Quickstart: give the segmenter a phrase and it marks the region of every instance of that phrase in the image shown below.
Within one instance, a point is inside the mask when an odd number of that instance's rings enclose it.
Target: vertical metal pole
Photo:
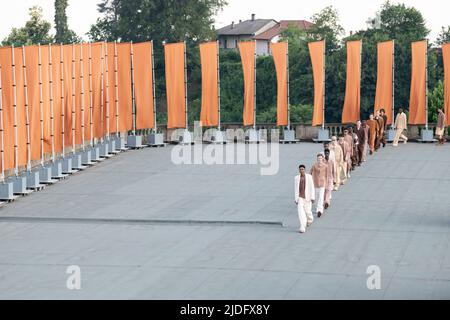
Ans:
[[[186,130],[189,130],[188,123],[188,86],[187,81],[188,83],[187,76],[187,58],[186,41],[184,41],[184,57],[185,75],[185,116],[186,126]]]
[[[117,45],[117,41],[115,41],[114,44],[114,63],[115,83],[115,110],[116,130],[116,137],[119,137],[120,132],[119,125],[119,99],[118,78],[118,56]]]
[[[288,128],[286,129],[290,130],[291,125],[290,114],[290,78],[289,73],[290,73],[289,54],[289,43],[287,40],[287,52],[286,50],[287,55],[286,59],[287,63],[287,97],[288,119]]]
[[[101,126],[102,136],[100,140],[101,144],[103,142],[104,134],[104,119],[103,115],[104,111],[104,53],[105,55],[104,48],[104,44],[102,41],[101,54],[101,90],[100,88],[101,94],[101,99],[100,110],[101,118],[100,123],[101,121]]]
[[[43,90],[42,69],[42,59],[41,46],[42,45],[38,44],[38,67],[39,89],[39,102],[40,124],[40,140],[41,162],[41,166],[44,166],[44,160],[45,162],[44,155],[44,121],[43,100]]]
[[[3,109],[2,88],[2,83],[1,79],[2,75],[2,70],[0,65],[0,135],[1,147],[0,151],[1,155],[1,169],[0,182],[4,182],[5,181],[4,168],[4,130],[3,113]]]
[[[393,130],[395,126],[395,40],[393,40],[393,45],[392,56],[393,61],[392,66],[392,117],[391,126]]]
[[[72,117],[71,121],[72,125],[72,153],[75,154],[76,152],[76,99],[76,80],[75,75],[76,71],[75,56],[75,46],[72,42],[72,78],[71,76],[72,84],[72,105],[71,109]]]
[[[61,132],[62,136],[62,157],[65,158],[65,138],[64,140],[65,132],[65,100],[64,73],[64,57],[63,46],[64,45],[60,44],[60,68],[61,94],[61,120],[62,124],[61,128],[62,128]]]
[[[426,69],[426,80],[425,87],[426,99],[425,103],[426,111],[426,130],[428,130],[429,129],[428,124],[428,38],[426,41],[426,59],[425,63]]]
[[[52,49],[51,44],[48,45],[49,49],[49,71],[50,103],[50,122],[51,128],[50,132],[51,136],[52,160],[52,162],[55,162],[55,141],[54,136],[55,138],[54,127],[54,102],[53,81],[53,72],[52,53]]]
[[[322,129],[325,130],[325,114],[326,106],[325,108],[326,96],[326,37],[324,40],[324,48],[323,59],[324,63],[323,70],[323,110],[322,117],[323,115],[322,125]]]
[[[14,161],[15,165],[14,172],[17,177],[18,173],[18,141],[17,108],[17,89],[16,85],[15,64],[15,49],[13,45],[12,48],[12,71],[13,93],[13,105],[14,113],[13,111],[14,139]]]
[[[360,46],[360,70],[359,68],[360,74],[360,80],[361,82],[362,74],[362,57],[363,59],[362,54],[362,40],[360,40],[361,45]],[[360,117],[360,109],[361,105],[359,105],[359,119]],[[360,86],[360,94],[361,92],[361,84]]]
[[[132,115],[133,127],[132,134],[135,135],[136,133],[136,109],[135,90],[135,86],[134,67],[134,57],[133,42],[131,42],[131,49],[130,54],[131,62],[131,66],[132,86]]]
[[[89,109],[90,115],[90,124],[89,122],[90,128],[90,144],[92,148],[94,145],[94,135],[95,137],[93,130],[93,92],[92,71],[92,43],[89,43],[89,85],[90,105],[90,111]]]
[[[106,136],[108,140],[110,136],[110,111],[109,104],[110,100],[109,93],[109,65],[108,67],[109,62],[108,49],[108,45],[106,41],[105,43],[105,58],[106,64],[105,62],[106,84],[106,112],[105,110],[106,116]]]
[[[24,82],[24,86],[25,108],[26,128],[26,132],[27,136],[26,138],[27,148],[27,171],[30,172],[31,170],[31,148],[30,129],[30,125],[29,106],[28,95],[26,67],[26,59],[25,48],[26,47],[22,46],[22,62],[23,60],[22,69]]]
[[[85,148],[85,108],[84,93],[85,89],[84,84],[84,56],[83,52],[84,48],[84,43],[81,43],[80,48],[80,70],[81,90],[81,127],[82,133],[81,131],[82,139],[82,149],[84,152]]]
[[[218,87],[218,131],[222,130],[221,129],[221,89],[220,70],[220,45],[218,39],[217,41],[217,67]]]
[[[153,93],[153,103],[154,123],[154,133],[157,134],[157,114],[156,95],[156,86],[155,69],[154,50],[153,40],[151,41],[152,49],[151,55],[152,57],[152,73],[153,81],[152,79],[153,89],[152,87]]]
[[[255,39],[254,42],[255,45],[254,50],[254,103],[253,118],[254,116],[253,123],[254,121],[253,127],[256,132],[256,96],[257,98],[256,89],[256,77],[257,65],[256,67],[257,61],[257,52],[256,54],[257,43]]]

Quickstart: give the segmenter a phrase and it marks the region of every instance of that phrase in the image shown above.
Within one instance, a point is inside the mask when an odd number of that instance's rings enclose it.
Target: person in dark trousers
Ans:
[[[384,127],[383,134],[380,141],[382,144],[384,149],[386,146],[386,141],[385,134],[387,131],[387,126],[388,118],[386,114],[385,109],[381,109],[380,112],[381,119],[382,117],[384,121]]]

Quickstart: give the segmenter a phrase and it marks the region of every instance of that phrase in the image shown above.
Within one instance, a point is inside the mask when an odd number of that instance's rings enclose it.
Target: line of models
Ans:
[[[387,129],[387,118],[384,108],[379,111],[370,115],[369,121],[357,122],[356,127],[351,126],[345,129],[342,136],[332,136],[332,143],[324,143],[324,152],[317,155],[317,160],[308,174],[305,165],[299,165],[299,175],[295,177],[295,202],[297,206],[300,225],[300,233],[305,233],[307,228],[313,223],[314,219],[312,212],[312,207],[314,203],[318,219],[331,206],[332,191],[338,191],[340,186],[344,185],[350,177],[352,171],[366,161],[368,150],[371,155],[386,145],[385,133]],[[397,147],[401,138],[406,145],[408,138],[403,134],[407,128],[407,116],[400,108],[394,126],[396,133],[392,146]],[[438,123],[436,134],[439,138],[439,146],[445,143],[445,114],[439,108]]]

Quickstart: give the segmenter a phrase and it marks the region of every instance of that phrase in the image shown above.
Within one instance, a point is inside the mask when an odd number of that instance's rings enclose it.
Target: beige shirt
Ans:
[[[440,112],[439,113],[438,117],[438,121],[437,128],[440,129],[445,129],[446,125],[445,120],[445,114]]]
[[[406,130],[407,128],[407,118],[405,113],[400,113],[402,114],[397,114],[396,121],[395,120],[395,125],[396,129],[401,129]]]
[[[333,149],[335,154],[335,161],[338,165],[343,163],[344,161],[343,149],[342,148],[337,142],[336,145],[332,145],[331,144],[330,149]]]
[[[312,175],[315,188],[324,188],[327,186],[328,180],[328,166],[326,163],[322,162],[321,164],[317,163],[314,164],[311,170],[311,175]]]

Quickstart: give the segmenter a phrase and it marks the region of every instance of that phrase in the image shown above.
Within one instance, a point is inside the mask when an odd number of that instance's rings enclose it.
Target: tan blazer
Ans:
[[[407,128],[407,118],[405,113],[400,113],[402,114],[397,114],[397,116],[395,122],[395,128],[397,129],[401,129],[406,130]]]
[[[311,175],[305,173],[306,178],[305,183],[306,181],[305,188],[305,200],[309,202],[310,201],[315,200],[315,189],[313,179]],[[295,176],[295,202],[298,203],[299,201],[299,193],[300,175]]]

